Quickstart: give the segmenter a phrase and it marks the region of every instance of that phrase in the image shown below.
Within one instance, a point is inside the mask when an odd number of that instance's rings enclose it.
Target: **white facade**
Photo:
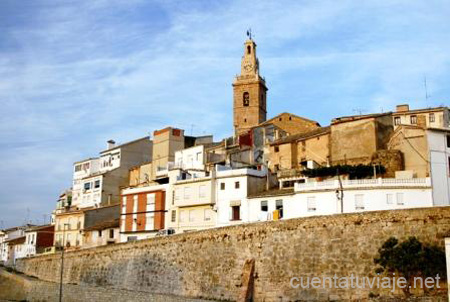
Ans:
[[[166,215],[166,224],[167,228],[172,228],[177,232],[185,232],[235,224],[246,222],[248,209],[245,201],[250,191],[258,190],[262,191],[265,187],[266,181],[266,172],[246,168],[236,169],[217,165],[214,170],[208,173],[199,171],[188,170],[186,171],[174,170],[170,172],[169,181],[171,187],[168,193],[166,205],[168,211]]]
[[[6,236],[5,232],[1,231],[0,232],[0,263],[5,262],[6,262],[6,260],[7,250],[6,245],[4,241],[5,241]]]
[[[99,158],[92,158],[82,161],[78,162],[74,164],[73,182],[72,189],[72,205],[77,206],[83,203],[83,193],[84,185],[82,179],[90,175],[99,171]]]
[[[104,174],[100,174],[91,177],[87,177],[81,180],[82,190],[81,188],[80,203],[77,205],[82,208],[92,207],[101,203],[102,199],[102,190],[104,179]]]
[[[24,245],[23,250],[24,248],[24,253],[25,257],[30,256],[36,255],[37,251],[36,252],[37,237],[37,233],[36,231],[34,232],[26,232],[25,242]]]
[[[430,168],[433,190],[433,205],[450,205],[450,130],[442,130],[444,129],[437,130],[427,129],[427,135],[429,150],[429,156]]]
[[[198,170],[204,170],[205,168],[204,162],[205,156],[204,146],[202,145],[197,146],[181,150],[175,152],[175,168],[177,168],[185,170],[189,169]]]
[[[286,219],[322,215],[327,215],[358,212],[427,207],[433,206],[431,182],[430,178],[416,179],[380,179],[342,180],[343,192],[343,203],[338,198],[337,191],[340,187],[339,182],[335,180],[316,182],[299,183],[295,184],[294,191],[289,194],[274,196],[250,198],[248,200],[250,211],[249,222],[271,220],[273,211],[282,208],[282,218]]]
[[[217,172],[216,181],[217,205],[216,203],[217,217],[216,226],[222,226],[231,225],[249,222],[249,219],[251,210],[246,200],[251,190],[249,187],[253,185],[254,187],[258,186],[263,190],[266,183],[266,171],[261,171],[245,168],[240,169],[226,170]]]

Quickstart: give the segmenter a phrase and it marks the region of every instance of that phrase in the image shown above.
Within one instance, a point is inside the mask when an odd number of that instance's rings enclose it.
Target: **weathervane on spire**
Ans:
[[[247,31],[247,35],[251,41],[252,38],[252,34],[251,29],[250,27]]]

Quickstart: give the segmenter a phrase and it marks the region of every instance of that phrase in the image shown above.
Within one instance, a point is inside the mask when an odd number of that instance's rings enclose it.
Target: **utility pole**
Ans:
[[[62,302],[63,286],[63,275],[64,259],[65,241],[65,232],[66,226],[70,225],[66,223],[64,224],[63,225],[63,233],[62,246],[61,259],[60,274],[60,278],[59,297],[59,302]]]

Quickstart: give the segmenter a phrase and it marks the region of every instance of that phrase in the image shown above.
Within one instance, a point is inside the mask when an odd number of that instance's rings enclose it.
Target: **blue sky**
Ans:
[[[217,140],[232,133],[232,79],[239,71],[246,29],[251,26],[256,41],[261,73],[266,79],[268,87],[268,117],[287,111],[316,120],[326,126],[333,117],[355,114],[357,109],[367,113],[393,110],[396,104],[407,102],[415,108],[450,104],[450,6],[448,1],[378,1],[260,1],[143,1],[139,0],[39,1],[1,0],[0,5],[0,154],[3,161],[0,167],[0,228],[23,223],[28,214],[33,223],[42,223],[45,214],[49,215],[60,192],[71,185],[72,163],[86,157],[96,156],[105,146],[108,139],[124,142],[146,135],[156,129],[171,125],[186,129],[188,134],[200,135],[212,133]],[[427,77],[429,99],[425,101],[424,76]]]

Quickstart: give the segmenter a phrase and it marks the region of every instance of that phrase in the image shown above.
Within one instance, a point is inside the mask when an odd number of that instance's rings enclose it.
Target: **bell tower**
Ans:
[[[234,117],[233,119],[235,134],[236,135],[240,134],[261,123],[266,121],[266,100],[267,88],[265,84],[265,80],[259,75],[259,62],[256,53],[256,43],[251,39],[251,35],[249,35],[249,39],[244,42],[244,54],[241,63],[241,73],[235,79],[233,83],[233,97],[234,101],[233,112]]]

